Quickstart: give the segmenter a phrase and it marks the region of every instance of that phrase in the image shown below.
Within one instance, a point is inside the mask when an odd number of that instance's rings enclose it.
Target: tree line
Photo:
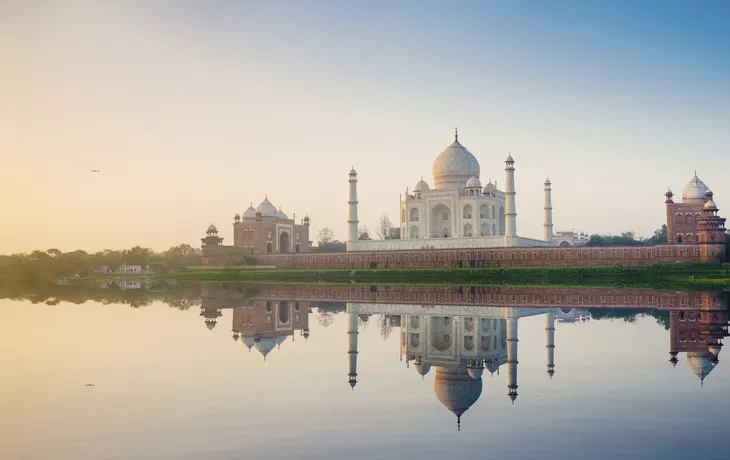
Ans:
[[[80,250],[64,252],[54,248],[43,251],[38,249],[30,253],[23,253],[0,256],[0,283],[7,282],[22,282],[43,281],[66,277],[71,277],[77,274],[83,277],[102,266],[107,266],[109,270],[113,271],[123,264],[131,265],[148,266],[151,270],[160,271],[194,265],[200,265],[200,253],[188,244],[173,245],[167,251],[157,252],[151,249],[135,246],[129,249],[119,250],[107,249],[93,253]]]

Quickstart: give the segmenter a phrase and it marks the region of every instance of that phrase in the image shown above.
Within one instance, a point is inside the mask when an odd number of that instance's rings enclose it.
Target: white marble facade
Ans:
[[[500,236],[505,234],[505,193],[497,188],[490,180],[483,188],[479,179],[480,167],[474,155],[459,143],[457,135],[454,141],[436,159],[433,166],[434,188],[421,178],[410,192],[406,190],[405,197],[401,200],[400,213],[401,239],[468,238],[482,236]]]
[[[349,236],[347,244],[347,251],[408,250],[421,249],[474,248],[529,246],[547,246],[555,244],[549,241],[518,237],[516,233],[516,209],[509,210],[510,204],[507,199],[511,195],[514,209],[514,161],[510,155],[505,162],[505,191],[498,189],[497,182],[490,179],[483,187],[480,178],[480,166],[475,156],[460,143],[456,132],[454,141],[439,154],[433,165],[433,188],[422,177],[411,190],[407,189],[400,202],[400,240],[361,241]],[[348,221],[357,223],[356,174],[353,169],[350,173],[350,217]],[[546,223],[552,233],[552,206],[546,206]],[[550,191],[546,184],[546,199],[548,204]]]

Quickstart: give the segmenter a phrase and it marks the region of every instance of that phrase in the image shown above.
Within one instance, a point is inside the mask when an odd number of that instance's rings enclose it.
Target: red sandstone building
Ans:
[[[236,214],[234,218],[233,229],[233,246],[226,246],[222,244],[223,238],[218,236],[218,229],[213,225],[209,226],[206,232],[206,237],[201,239],[203,253],[202,264],[221,266],[242,264],[245,257],[269,253],[277,253],[284,254],[291,253],[310,252],[312,243],[309,239],[310,220],[307,215],[297,225],[294,218],[290,218],[282,211],[281,206],[277,209],[266,197],[256,209],[251,205],[242,215]]]

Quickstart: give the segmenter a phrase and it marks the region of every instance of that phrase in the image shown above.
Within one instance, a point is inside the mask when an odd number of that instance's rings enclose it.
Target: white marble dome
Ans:
[[[484,186],[483,193],[485,195],[493,193],[496,189],[496,187],[491,181],[486,185]]]
[[[265,199],[260,203],[256,209],[257,212],[261,213],[262,216],[274,216],[277,212],[277,208],[269,201],[266,196]]]
[[[418,181],[414,187],[413,191],[416,192],[426,192],[430,191],[430,187],[427,182],[423,180],[423,178],[422,178]]]
[[[472,176],[467,182],[466,184],[466,188],[481,188],[481,183],[478,177],[476,176]]]
[[[433,165],[433,173],[436,189],[447,188],[461,188],[473,176],[480,176],[480,166],[475,156],[459,143],[457,139],[439,154]]]
[[[705,194],[709,189],[697,176],[695,172],[694,177],[686,184],[682,191],[682,203],[704,203],[706,198]]]
[[[689,352],[687,355],[687,363],[691,371],[702,381],[714,369],[714,365],[711,360],[711,352]]]
[[[251,203],[248,209],[243,213],[242,218],[244,219],[255,218],[256,216],[256,210],[257,209],[253,208],[252,203]]]

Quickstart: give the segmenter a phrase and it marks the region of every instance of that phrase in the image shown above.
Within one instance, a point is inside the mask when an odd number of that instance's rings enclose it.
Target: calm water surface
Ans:
[[[597,292],[521,290],[397,292],[380,287],[355,287],[335,292],[319,288],[247,288],[215,285],[189,288],[181,295],[146,289],[97,288],[92,294],[60,293],[0,299],[0,365],[0,459],[274,459],[505,458],[580,459],[590,458],[729,459],[727,431],[730,424],[730,366],[723,365],[722,337],[727,334],[727,299],[718,293],[686,294],[630,293],[623,297],[603,297]]]

